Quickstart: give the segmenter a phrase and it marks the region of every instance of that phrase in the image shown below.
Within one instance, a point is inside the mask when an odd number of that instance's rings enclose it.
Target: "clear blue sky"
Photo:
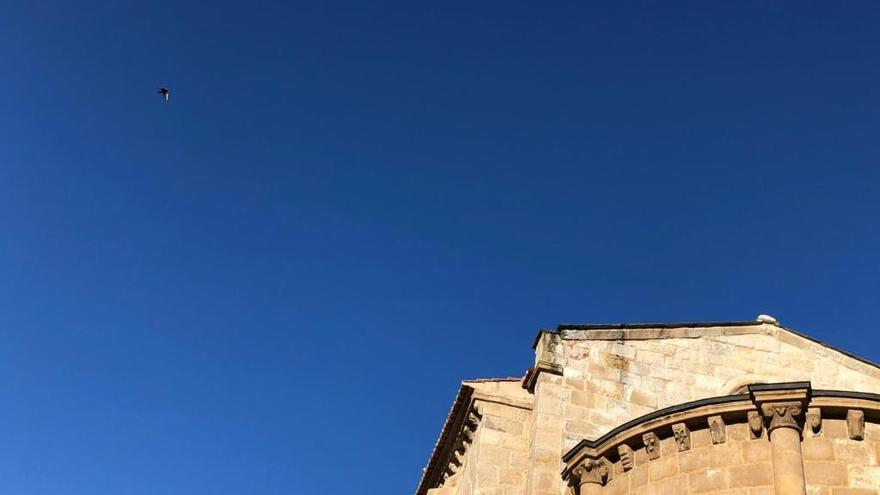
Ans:
[[[520,375],[532,360],[530,345],[537,328],[564,322],[594,322],[749,319],[767,311],[783,323],[873,360],[880,360],[877,338],[880,235],[880,7],[874,2],[636,2],[625,6],[492,2],[372,4],[342,3],[44,0],[5,3],[0,18],[0,394],[0,484],[4,493],[68,495],[411,493],[462,378]],[[170,105],[154,93],[160,83],[173,89]]]

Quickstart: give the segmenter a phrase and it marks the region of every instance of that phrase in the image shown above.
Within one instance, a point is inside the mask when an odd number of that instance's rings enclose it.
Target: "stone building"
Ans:
[[[416,495],[617,495],[621,494],[830,495],[880,495],[880,367],[782,326],[772,317],[761,315],[755,321],[712,323],[588,325],[560,325],[555,331],[541,330],[534,341],[535,362],[523,378],[485,379],[463,382],[421,478]]]

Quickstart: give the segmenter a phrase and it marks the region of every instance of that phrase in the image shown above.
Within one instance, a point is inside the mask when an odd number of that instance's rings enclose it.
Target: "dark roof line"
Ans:
[[[582,324],[565,323],[557,325],[555,330],[544,328],[539,329],[532,345],[533,350],[537,347],[538,342],[543,333],[553,333],[557,334],[565,330],[607,330],[630,329],[660,329],[683,328],[703,328],[716,327],[749,326],[762,324],[763,322],[756,320],[748,321],[728,321],[706,322],[682,322],[648,323],[604,323]]]
[[[523,377],[499,377],[497,378],[482,378],[463,380],[463,383],[467,384],[474,383],[486,383],[509,382],[518,382],[522,381]]]
[[[689,322],[647,323],[586,324],[572,324],[566,323],[558,325],[555,331],[544,328],[539,329],[531,347],[536,349],[542,333],[553,333],[557,334],[565,330],[607,330],[630,329],[655,329],[723,327],[746,326],[766,324],[774,325],[797,336],[840,353],[855,360],[880,369],[880,364],[851,353],[813,337],[782,325],[777,322],[773,323],[756,320],[750,321]]]
[[[716,327],[731,326],[748,326],[761,324],[762,322],[755,320],[749,321],[732,321],[710,322],[678,322],[656,323],[626,323],[604,324],[580,324],[564,323],[557,326],[557,331],[568,330],[594,330],[617,329],[645,329],[688,328]]]
[[[431,486],[436,484],[445,467],[440,465],[441,461],[449,456],[453,443],[449,439],[457,434],[465,418],[465,413],[470,405],[472,395],[474,388],[466,384],[462,384],[457,394],[440,435],[433,449],[423,473],[416,491],[416,495],[424,495]]]

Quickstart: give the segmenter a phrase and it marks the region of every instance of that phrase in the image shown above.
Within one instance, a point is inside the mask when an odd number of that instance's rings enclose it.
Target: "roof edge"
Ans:
[[[661,330],[668,329],[691,328],[736,327],[756,326],[767,324],[783,327],[777,323],[773,323],[756,319],[757,320],[737,321],[688,322],[631,323],[601,323],[583,324],[565,323],[557,325],[555,330],[544,328],[539,329],[532,343],[532,348],[536,349],[542,335],[546,333],[558,335],[567,330],[595,331],[612,330],[639,330],[656,329]]]
[[[744,327],[767,325],[772,326],[808,341],[837,352],[856,361],[880,370],[880,364],[854,354],[823,341],[783,325],[774,320],[759,319],[747,321],[684,322],[649,323],[572,324],[568,323],[558,324],[555,330],[540,328],[532,344],[532,349],[536,349],[543,333],[558,335],[567,330],[584,331],[641,330],[657,329],[661,330],[690,328]]]
[[[424,495],[430,487],[442,473],[438,470],[441,459],[445,457],[454,442],[455,434],[463,421],[467,411],[469,409],[474,388],[463,382],[460,387],[446,420],[425,467],[415,493],[417,495]]]

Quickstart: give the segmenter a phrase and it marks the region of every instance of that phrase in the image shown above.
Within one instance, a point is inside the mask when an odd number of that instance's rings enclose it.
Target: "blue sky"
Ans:
[[[0,482],[4,492],[57,495],[240,494],[411,493],[462,378],[521,375],[532,359],[530,345],[537,328],[564,322],[735,320],[770,312],[785,324],[870,359],[880,360],[877,343],[880,186],[880,35],[876,2],[703,2],[563,3],[464,2],[439,4],[149,1],[5,2],[0,20],[0,336],[0,439]],[[169,105],[154,94],[157,84],[173,89]]]

